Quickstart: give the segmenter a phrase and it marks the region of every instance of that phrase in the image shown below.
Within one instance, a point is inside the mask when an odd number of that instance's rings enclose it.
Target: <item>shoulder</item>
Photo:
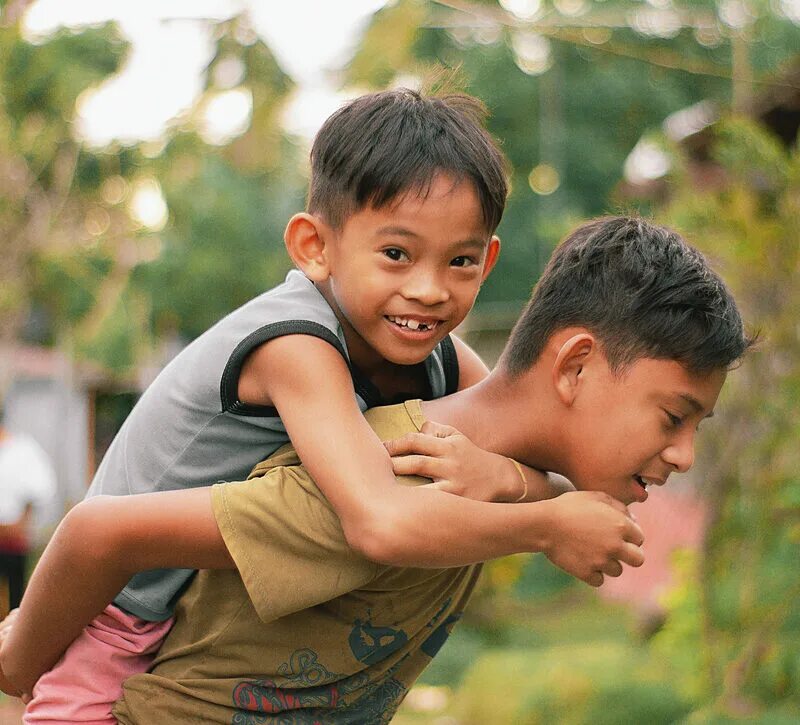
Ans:
[[[460,372],[458,389],[461,390],[472,386],[484,379],[489,373],[489,369],[476,352],[466,343],[454,334],[450,334],[452,339],[456,353]]]

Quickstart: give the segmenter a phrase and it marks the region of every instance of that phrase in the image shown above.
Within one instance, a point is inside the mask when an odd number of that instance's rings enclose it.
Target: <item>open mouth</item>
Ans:
[[[415,331],[430,331],[438,327],[439,321],[435,320],[424,321],[413,318],[409,318],[396,316],[386,316],[386,319],[398,326],[404,329]]]

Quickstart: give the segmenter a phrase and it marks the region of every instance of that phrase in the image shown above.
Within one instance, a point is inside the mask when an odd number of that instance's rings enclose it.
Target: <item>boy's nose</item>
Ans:
[[[695,456],[694,447],[694,434],[688,432],[673,441],[662,453],[662,458],[668,463],[674,467],[677,472],[684,473],[691,469],[693,465]]]
[[[416,300],[426,305],[430,306],[446,302],[450,297],[450,293],[446,285],[441,283],[435,275],[429,275],[417,274],[408,279],[402,291],[403,296],[407,299]]]

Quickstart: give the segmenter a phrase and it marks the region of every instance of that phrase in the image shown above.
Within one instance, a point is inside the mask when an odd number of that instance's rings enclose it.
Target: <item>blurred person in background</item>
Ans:
[[[34,511],[46,505],[56,493],[56,479],[53,467],[46,453],[33,438],[25,434],[10,431],[6,428],[4,410],[0,404],[0,579],[7,581],[11,609],[18,607],[23,594],[28,558],[32,543]],[[0,609],[4,607],[5,602],[0,602]]]

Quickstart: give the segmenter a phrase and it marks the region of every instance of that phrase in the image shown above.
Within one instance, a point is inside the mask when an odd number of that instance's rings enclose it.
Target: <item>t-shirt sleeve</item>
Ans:
[[[337,516],[302,468],[294,466],[271,469],[266,475],[243,482],[219,484],[212,487],[212,504],[218,526],[259,618],[266,622],[321,603],[364,585],[376,576],[379,566],[356,554],[347,544]]]

